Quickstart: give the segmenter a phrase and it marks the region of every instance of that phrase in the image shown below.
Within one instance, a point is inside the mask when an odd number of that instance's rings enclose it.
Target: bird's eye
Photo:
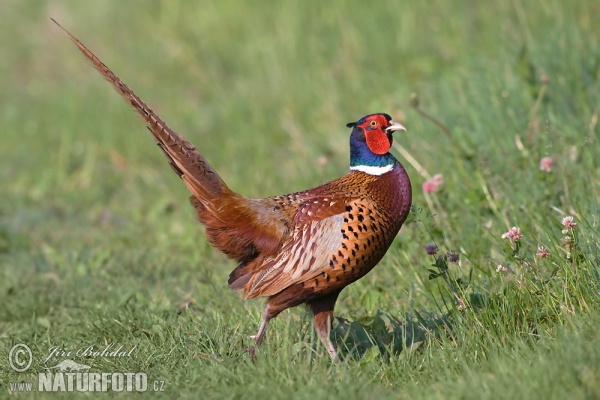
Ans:
[[[372,128],[376,128],[378,124],[376,120],[372,120],[370,121],[370,125]]]

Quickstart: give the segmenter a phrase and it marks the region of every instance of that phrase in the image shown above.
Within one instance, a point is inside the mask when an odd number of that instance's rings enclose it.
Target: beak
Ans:
[[[397,130],[407,131],[405,127],[402,125],[392,120],[390,123],[391,125],[386,128],[385,131],[388,132],[399,131]]]

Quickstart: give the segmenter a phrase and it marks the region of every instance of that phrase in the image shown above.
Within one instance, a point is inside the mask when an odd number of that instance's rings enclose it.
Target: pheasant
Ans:
[[[104,64],[77,39],[53,20],[113,87],[143,118],[156,143],[163,152],[172,168],[192,193],[190,200],[200,222],[204,225],[209,243],[239,264],[228,277],[231,290],[243,291],[245,299],[268,297],[258,332],[253,338],[257,347],[263,341],[269,321],[288,308],[306,303],[314,315],[314,326],[318,336],[332,358],[337,359],[336,349],[329,339],[335,301],[345,287],[363,277],[377,265],[387,251],[408,215],[411,206],[412,190],[407,172],[389,151],[392,144],[392,133],[406,128],[384,113],[371,114],[347,125],[352,131],[350,137],[350,171],[344,176],[314,188],[290,194],[260,199],[247,198],[232,191],[191,143],[174,131],[156,114]]]

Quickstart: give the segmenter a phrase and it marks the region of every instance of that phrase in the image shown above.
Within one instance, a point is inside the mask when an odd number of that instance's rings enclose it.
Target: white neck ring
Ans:
[[[374,175],[378,176],[388,172],[392,170],[394,166],[394,164],[384,166],[380,167],[363,165],[359,165],[350,167],[350,171],[360,171],[366,173],[370,175]]]

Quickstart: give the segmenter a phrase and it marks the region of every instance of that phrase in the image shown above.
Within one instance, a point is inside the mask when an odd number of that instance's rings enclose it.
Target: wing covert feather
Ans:
[[[342,229],[345,223],[344,219],[345,207],[347,199],[332,200],[325,197],[313,197],[306,200],[299,206],[294,219],[294,229],[290,232],[290,236],[283,244],[279,253],[273,257],[265,259],[260,265],[255,266],[252,276],[243,281],[246,299],[262,296],[269,296],[277,293],[293,284],[307,280],[321,273],[322,269],[329,265],[330,258],[340,247],[343,240]],[[240,284],[236,287],[241,289]]]

